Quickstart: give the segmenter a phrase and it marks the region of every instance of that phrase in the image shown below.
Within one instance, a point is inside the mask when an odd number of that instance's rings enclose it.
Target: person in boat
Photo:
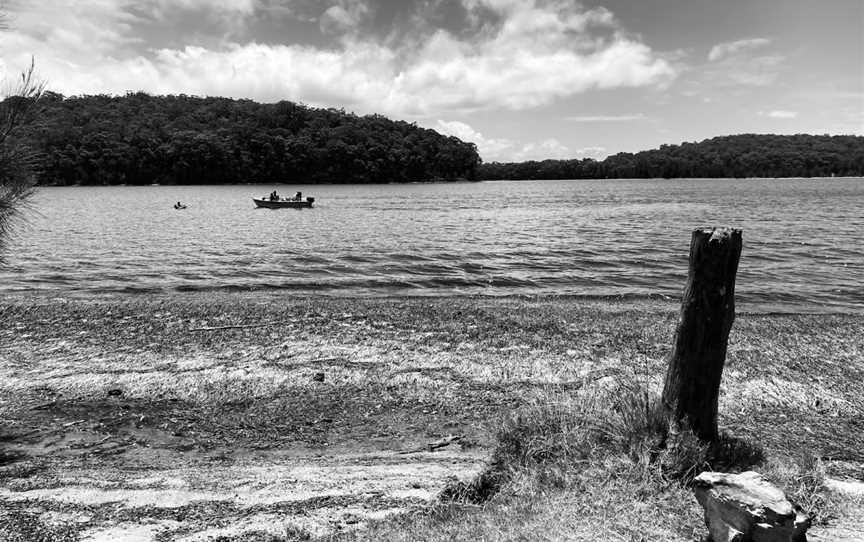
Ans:
[[[180,201],[177,201],[174,206],[175,209],[180,209],[184,207],[181,203]]]
[[[300,201],[302,197],[302,192],[299,191],[295,193],[294,197],[294,201]]]

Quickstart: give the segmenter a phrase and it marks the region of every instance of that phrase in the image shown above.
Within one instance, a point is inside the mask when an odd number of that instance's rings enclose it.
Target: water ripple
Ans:
[[[743,228],[745,244],[736,289],[739,306],[791,311],[864,311],[864,246],[857,240],[863,221],[864,179],[789,179],[785,180],[665,181],[624,180],[395,185],[281,186],[280,192],[300,190],[316,196],[317,207],[310,211],[256,211],[249,196],[274,188],[261,186],[44,188],[37,197],[39,207],[16,229],[6,267],[0,274],[2,291],[127,292],[227,290],[269,290],[335,295],[545,294],[603,298],[678,298],[686,278],[690,231],[695,227],[718,224]],[[184,212],[173,211],[172,204],[180,199],[190,206]]]

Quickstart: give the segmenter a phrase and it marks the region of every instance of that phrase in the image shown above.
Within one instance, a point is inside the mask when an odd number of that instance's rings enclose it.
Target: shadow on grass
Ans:
[[[709,446],[707,460],[708,466],[711,470],[729,472],[742,472],[764,463],[766,459],[764,449],[759,445],[723,432],[718,440]]]

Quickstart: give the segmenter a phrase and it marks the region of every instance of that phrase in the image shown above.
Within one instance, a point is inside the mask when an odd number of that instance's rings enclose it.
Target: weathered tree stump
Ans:
[[[728,338],[734,318],[734,286],[742,245],[741,230],[724,228],[694,229],[691,241],[688,280],[685,290],[673,349],[669,361],[662,398],[662,403],[674,427],[688,426],[701,441],[713,441],[718,437],[717,418],[719,389],[727,348]]]

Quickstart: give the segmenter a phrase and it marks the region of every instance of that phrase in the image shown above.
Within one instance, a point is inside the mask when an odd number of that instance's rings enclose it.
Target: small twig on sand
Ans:
[[[397,452],[398,454],[402,455],[426,451],[434,451],[437,449],[445,447],[455,442],[461,441],[464,437],[463,435],[451,435],[437,441],[418,447]]]
[[[51,402],[40,404],[35,406],[30,409],[32,410],[45,410],[50,408],[56,404],[56,401],[51,401]]]
[[[347,361],[343,358],[339,357],[323,357],[321,358],[317,358],[306,361],[307,364],[324,363],[329,363],[341,361]]]
[[[193,332],[200,331],[211,331],[231,329],[249,328],[264,327],[282,325],[288,325],[284,322],[267,322],[269,323],[247,324],[218,326],[205,327],[191,328],[187,331]]]
[[[118,444],[109,448],[98,448],[90,452],[90,453],[99,455],[100,454],[106,455],[119,454],[124,452],[128,448],[128,444]]]
[[[65,428],[70,427],[76,425],[83,423],[84,423],[85,420],[80,420],[76,421],[70,422],[63,424],[64,429]]]

